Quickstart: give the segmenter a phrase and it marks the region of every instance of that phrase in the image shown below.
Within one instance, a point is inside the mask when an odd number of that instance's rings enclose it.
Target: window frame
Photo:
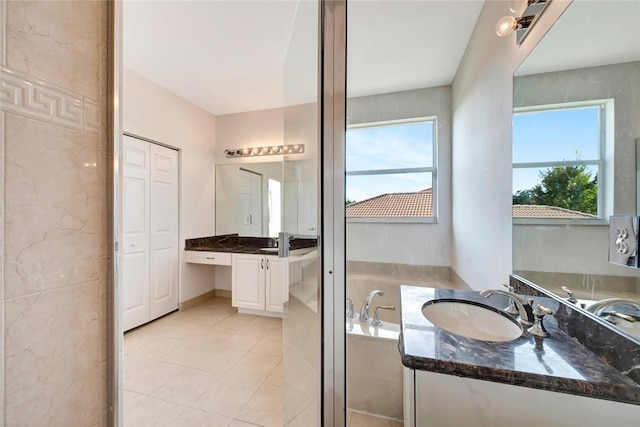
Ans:
[[[513,224],[550,225],[608,225],[607,191],[609,168],[613,167],[612,161],[608,160],[607,146],[609,145],[607,130],[609,112],[613,110],[613,99],[608,99],[592,100],[569,102],[521,107],[514,107],[514,115],[533,112],[556,111],[594,107],[598,107],[598,144],[597,151],[599,159],[592,159],[568,161],[512,162],[512,198],[514,194],[513,187],[513,173],[516,169],[547,168],[571,166],[597,166],[598,185],[597,218],[546,218],[524,217],[512,217]]]
[[[375,128],[390,127],[411,124],[432,122],[432,138],[433,142],[432,147],[432,166],[422,167],[397,168],[389,169],[376,169],[358,170],[350,171],[345,168],[345,192],[347,183],[350,176],[366,176],[396,174],[407,173],[431,173],[432,181],[432,216],[426,217],[358,217],[346,218],[347,223],[438,223],[437,197],[438,139],[438,120],[437,116],[422,116],[419,117],[369,122],[347,125],[346,134],[352,129]],[[347,143],[345,137],[345,147]]]

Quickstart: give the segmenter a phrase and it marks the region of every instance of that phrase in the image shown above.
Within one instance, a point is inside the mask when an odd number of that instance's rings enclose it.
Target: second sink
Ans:
[[[453,334],[485,341],[500,342],[511,341],[521,336],[523,332],[523,328],[515,319],[495,308],[472,301],[456,299],[434,299],[423,305],[422,312],[424,317],[434,325]]]

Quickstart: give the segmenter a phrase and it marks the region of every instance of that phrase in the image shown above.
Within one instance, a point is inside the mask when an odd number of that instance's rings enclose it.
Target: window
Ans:
[[[346,188],[347,218],[385,218],[389,221],[401,218],[416,218],[435,217],[435,208],[436,168],[435,157],[436,147],[435,140],[436,118],[423,119],[417,119],[352,126],[347,130],[346,141]]]
[[[555,222],[564,221],[591,221],[604,218],[604,202],[605,142],[606,102],[596,101],[540,107],[516,109],[513,121],[513,218]]]

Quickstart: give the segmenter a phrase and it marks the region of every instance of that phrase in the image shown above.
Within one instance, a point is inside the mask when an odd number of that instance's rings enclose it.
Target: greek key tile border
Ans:
[[[100,109],[97,101],[71,92],[22,73],[0,66],[0,110],[7,112],[89,133],[97,134],[99,129],[100,115]]]

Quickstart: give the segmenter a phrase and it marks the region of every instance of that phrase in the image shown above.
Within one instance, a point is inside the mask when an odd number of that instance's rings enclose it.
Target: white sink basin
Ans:
[[[422,309],[422,313],[429,322],[453,334],[484,341],[501,342],[511,341],[521,336],[523,331],[522,327],[515,319],[495,308],[471,301],[451,299],[436,299],[426,303]]]

